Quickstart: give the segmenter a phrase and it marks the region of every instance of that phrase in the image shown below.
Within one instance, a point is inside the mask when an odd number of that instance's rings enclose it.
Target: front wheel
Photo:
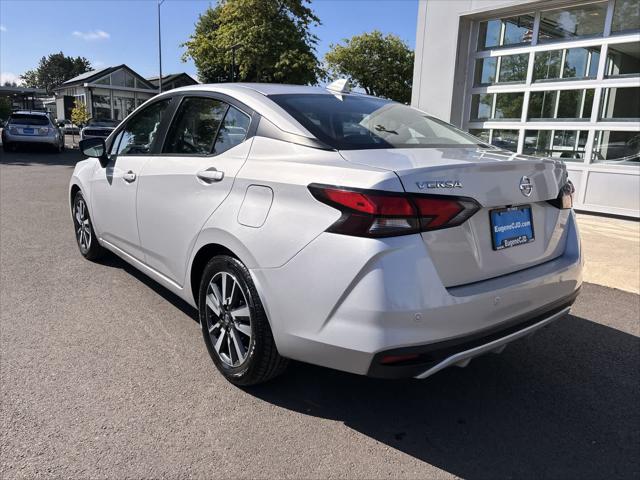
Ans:
[[[101,257],[105,251],[99,244],[92,226],[91,220],[85,199],[79,190],[74,197],[73,208],[73,220],[77,243],[81,254],[89,260],[95,260]]]
[[[204,340],[213,362],[226,379],[235,384],[247,386],[265,382],[277,376],[285,370],[288,360],[279,355],[264,309],[248,270],[241,262],[232,257],[224,255],[212,258],[205,268],[201,280],[199,292],[199,312]]]

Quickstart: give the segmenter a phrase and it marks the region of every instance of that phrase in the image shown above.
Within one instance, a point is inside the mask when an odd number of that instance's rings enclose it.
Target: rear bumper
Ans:
[[[2,138],[3,143],[8,143],[16,145],[19,144],[44,144],[48,145],[57,146],[60,142],[60,137],[47,135],[46,136],[32,135],[17,135],[8,133],[8,131],[3,131]]]
[[[278,350],[285,357],[363,375],[401,377],[427,376],[448,365],[501,346],[563,315],[576,297],[582,283],[582,258],[575,218],[572,212],[566,223],[563,254],[542,264],[492,279],[452,288],[444,287],[421,238],[417,235],[374,240],[323,233],[282,267],[271,269],[256,269],[251,272],[268,315]],[[417,364],[380,368],[380,357],[393,352],[407,351],[431,354],[429,358],[419,358]]]
[[[466,366],[470,360],[480,355],[490,352],[500,353],[507,344],[531,334],[554,321],[563,317],[569,313],[571,307],[579,293],[577,289],[573,294],[529,313],[506,321],[490,329],[465,336],[422,346],[411,347],[391,350],[377,353],[373,359],[367,375],[382,378],[399,378],[412,377],[423,379],[449,366]],[[415,359],[389,364],[384,364],[384,358],[391,356],[412,356],[417,355]]]

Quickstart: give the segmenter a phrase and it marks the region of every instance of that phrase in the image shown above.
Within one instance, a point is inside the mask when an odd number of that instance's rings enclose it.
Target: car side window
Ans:
[[[223,123],[219,130],[217,138],[214,147],[214,154],[220,154],[243,142],[247,134],[250,122],[250,117],[233,106],[230,106],[225,116]]]
[[[172,99],[168,98],[157,102],[150,105],[130,119],[119,134],[114,143],[116,146],[115,155],[143,155],[149,153],[152,145],[157,135],[162,118],[163,113],[167,108]]]
[[[211,98],[197,97],[187,97],[182,102],[168,132],[163,151],[165,153],[206,155],[212,152],[214,141],[228,107],[226,103]]]
[[[116,155],[118,151],[119,145],[124,133],[124,129],[118,133],[118,134],[114,139],[111,145],[110,152],[109,150],[110,155]]]

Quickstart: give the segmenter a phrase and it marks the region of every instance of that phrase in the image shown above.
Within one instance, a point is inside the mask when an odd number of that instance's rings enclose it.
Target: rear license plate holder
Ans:
[[[502,250],[508,248],[533,242],[535,238],[533,226],[532,210],[530,205],[520,205],[509,207],[496,209],[489,211],[490,219],[492,246],[494,251]]]
[[[24,128],[23,131],[24,134],[29,135],[33,135],[34,133],[34,129],[32,128]]]

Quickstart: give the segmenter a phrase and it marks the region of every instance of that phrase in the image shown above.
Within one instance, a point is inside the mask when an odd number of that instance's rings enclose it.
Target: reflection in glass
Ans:
[[[535,81],[560,78],[562,62],[562,50],[555,50],[553,51],[544,51],[535,53],[534,64],[533,81]]]
[[[546,91],[542,92],[531,92],[529,101],[528,116],[529,119],[589,119],[592,113],[594,89],[580,89],[578,90]]]
[[[615,0],[612,24],[612,32],[619,32],[640,29],[640,9],[638,4],[638,0]]]
[[[100,95],[95,93],[91,96],[92,104],[93,119],[111,119],[111,108],[110,95]]]
[[[622,44],[613,44],[609,46],[605,71],[607,77],[627,75],[636,75],[640,73],[640,42],[633,42]]]
[[[600,47],[596,48],[573,48],[569,49],[539,52],[535,54],[533,81],[567,78],[575,79],[584,78],[596,78],[600,54]]]
[[[479,120],[488,119],[491,117],[492,104],[493,100],[493,94],[476,94],[472,96],[471,118]]]
[[[587,137],[587,131],[565,130],[526,130],[525,135],[523,149],[523,153],[537,156],[559,158],[565,161],[579,161],[584,159],[585,148]]]
[[[491,84],[495,82],[496,75],[497,57],[490,57],[476,60],[474,83],[477,85]]]
[[[493,117],[495,119],[515,119],[520,120],[521,118],[524,93],[501,93],[496,94],[495,111]]]
[[[526,79],[528,64],[529,54],[520,54],[516,55],[504,56],[500,57],[500,65],[498,81],[501,82],[524,82]]]
[[[491,143],[497,147],[516,152],[517,148],[519,132],[518,130],[493,130],[492,139]]]
[[[517,44],[530,43],[533,27],[534,15],[521,15],[519,16],[480,22],[479,27],[478,49],[480,50],[498,46],[513,45]]]
[[[624,88],[607,88],[602,90],[602,102],[601,119],[621,119],[623,120],[630,119],[634,120],[640,118],[640,87],[626,87]]]
[[[470,129],[468,132],[481,140],[486,143],[489,143],[490,134],[490,130],[488,129]]]
[[[614,131],[603,130],[595,132],[594,144],[592,154],[592,161],[597,162],[612,162],[624,164],[635,165],[640,164],[640,132],[634,131]]]
[[[607,2],[596,3],[572,7],[541,12],[538,41],[541,42],[560,39],[569,39],[584,36],[601,36],[603,33],[607,6]]]

